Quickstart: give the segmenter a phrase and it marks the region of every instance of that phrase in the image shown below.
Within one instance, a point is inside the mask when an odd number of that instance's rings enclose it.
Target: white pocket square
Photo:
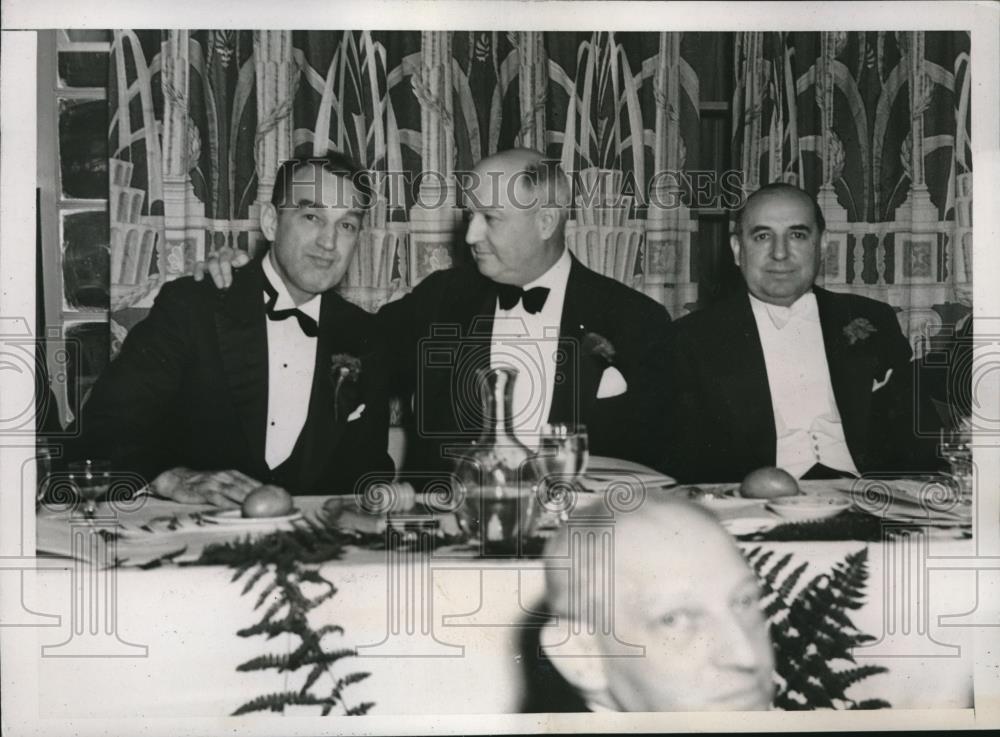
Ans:
[[[888,369],[886,374],[882,381],[878,381],[877,379],[873,380],[872,392],[876,392],[883,387],[888,383],[893,373],[893,369]]]
[[[612,366],[605,369],[602,374],[597,394],[597,399],[611,398],[626,393],[628,386],[626,380],[619,371]]]
[[[365,409],[366,404],[361,404],[348,416],[347,421],[349,423],[355,421],[361,417]]]

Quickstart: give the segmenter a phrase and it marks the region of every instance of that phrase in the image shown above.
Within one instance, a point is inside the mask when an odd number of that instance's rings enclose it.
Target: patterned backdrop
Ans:
[[[819,197],[832,235],[823,275],[826,285],[892,302],[915,343],[967,310],[971,272],[970,34],[963,32],[708,33],[155,31],[115,31],[108,62],[111,352],[132,325],[145,314],[163,282],[190,272],[193,264],[224,243],[253,251],[262,243],[257,221],[260,203],[269,200],[275,166],[292,153],[342,149],[382,176],[379,199],[342,289],[347,297],[371,310],[462,256],[460,215],[451,174],[469,169],[482,156],[517,144],[543,149],[575,174],[579,198],[565,237],[583,262],[655,297],[676,316],[696,307],[721,277],[705,265],[728,261],[725,231],[706,229],[711,217],[722,218],[741,182],[747,193],[772,180],[795,181]],[[706,124],[722,110],[723,132]]]

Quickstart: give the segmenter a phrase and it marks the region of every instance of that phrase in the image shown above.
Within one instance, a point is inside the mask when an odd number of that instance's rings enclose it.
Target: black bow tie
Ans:
[[[504,310],[511,310],[519,301],[523,303],[524,309],[530,314],[536,314],[543,308],[550,290],[545,287],[537,287],[527,290],[514,285],[497,283],[497,289],[500,307]]]
[[[278,321],[293,317],[297,320],[302,331],[307,337],[318,337],[318,323],[314,319],[297,308],[276,310],[275,306],[278,296],[277,291],[265,276],[264,283],[264,290],[268,297],[266,305],[266,313],[269,320]]]

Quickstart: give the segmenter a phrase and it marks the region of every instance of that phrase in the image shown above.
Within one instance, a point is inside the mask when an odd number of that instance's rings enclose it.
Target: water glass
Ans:
[[[544,426],[539,441],[539,456],[542,460],[547,477],[555,481],[577,480],[585,472],[589,456],[586,426],[572,424],[558,423]]]

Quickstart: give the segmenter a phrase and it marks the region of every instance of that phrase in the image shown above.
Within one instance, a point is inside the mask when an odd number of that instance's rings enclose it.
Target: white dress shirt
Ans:
[[[267,330],[268,366],[268,400],[265,459],[269,468],[274,469],[290,456],[307,418],[316,358],[317,339],[304,335],[297,319],[272,320],[265,318]],[[264,275],[278,293],[274,309],[291,309],[297,307],[271,261],[273,256],[269,253],[262,263]],[[318,295],[298,306],[299,310],[319,322],[321,297]],[[266,292],[262,297],[266,303],[268,299]]]
[[[537,287],[547,287],[549,293],[542,309],[536,314],[527,313],[521,301],[509,310],[502,310],[498,300],[495,308],[491,352],[491,367],[512,366],[518,370],[513,399],[513,424],[516,436],[532,450],[538,446],[540,429],[547,422],[551,407],[556,366],[556,357],[564,299],[572,262],[569,251],[564,249],[562,255],[544,274],[522,288],[527,290]]]
[[[766,303],[749,295],[764,354],[776,432],[776,465],[799,479],[816,463],[854,474],[858,473],[846,443],[841,420],[833,391],[815,294],[809,291],[788,307]]]

